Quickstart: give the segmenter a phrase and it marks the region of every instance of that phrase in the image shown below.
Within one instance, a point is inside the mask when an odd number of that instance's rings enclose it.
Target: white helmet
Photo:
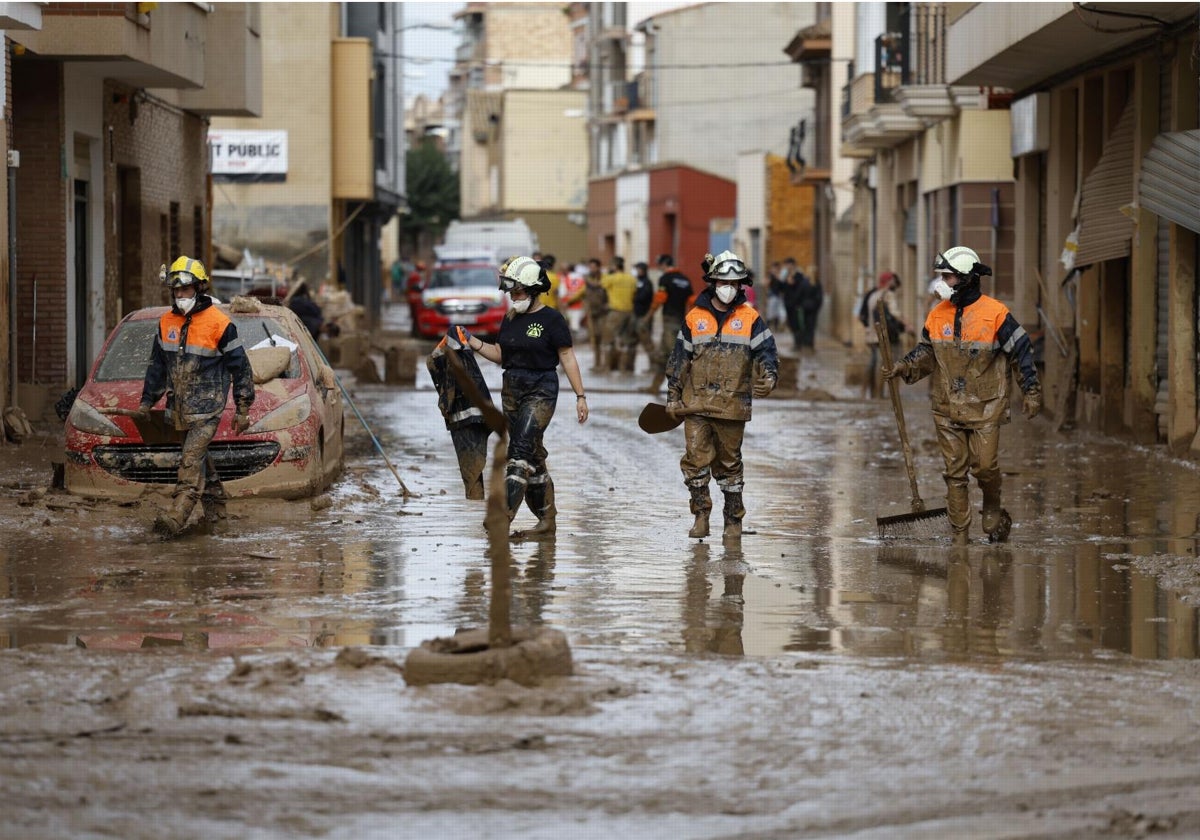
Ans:
[[[725,250],[715,257],[705,278],[711,282],[719,279],[744,281],[751,276],[743,260],[731,251]]]
[[[538,262],[527,256],[513,256],[506,260],[500,267],[499,278],[500,288],[504,291],[510,291],[518,285],[523,288],[532,296],[537,296],[550,290],[549,280],[544,268]]]
[[[934,267],[935,273],[953,273],[964,276],[971,275],[979,261],[978,254],[973,250],[965,246],[955,246],[942,253],[938,254]]]

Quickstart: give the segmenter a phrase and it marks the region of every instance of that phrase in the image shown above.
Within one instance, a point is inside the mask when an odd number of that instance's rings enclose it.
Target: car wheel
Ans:
[[[319,442],[315,454],[310,461],[310,487],[314,496],[322,492],[326,484],[325,478],[324,455],[324,434],[322,428],[318,433]]]

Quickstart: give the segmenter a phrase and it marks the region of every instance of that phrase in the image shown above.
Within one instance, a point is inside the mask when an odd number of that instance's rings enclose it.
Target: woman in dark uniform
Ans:
[[[578,362],[573,349],[570,330],[563,315],[539,300],[551,288],[545,269],[528,256],[515,256],[506,261],[500,268],[500,288],[508,293],[513,303],[500,328],[497,344],[490,344],[470,335],[466,344],[483,357],[503,367],[502,406],[508,422],[509,442],[506,481],[508,511],[511,522],[524,500],[539,520],[528,536],[554,535],[556,511],[553,484],[546,467],[547,452],[542,439],[556,408],[559,388],[557,367],[560,362],[575,395],[577,422],[587,422],[588,409]]]

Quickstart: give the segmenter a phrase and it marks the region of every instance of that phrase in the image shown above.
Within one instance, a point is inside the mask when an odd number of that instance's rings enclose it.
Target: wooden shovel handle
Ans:
[[[924,511],[925,505],[919,494],[915,473],[912,453],[908,438],[903,410],[897,383],[892,376],[887,382],[896,419],[912,496],[912,511],[916,513]],[[878,315],[875,325],[879,341],[879,355],[882,363],[889,371],[893,364],[884,311],[884,295],[880,295],[877,303]]]

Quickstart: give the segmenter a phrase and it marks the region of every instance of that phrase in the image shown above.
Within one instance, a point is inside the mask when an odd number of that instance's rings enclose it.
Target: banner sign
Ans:
[[[288,166],[288,132],[284,130],[265,131],[253,130],[209,130],[208,137],[210,171],[215,181],[228,182],[281,182],[285,180]]]

